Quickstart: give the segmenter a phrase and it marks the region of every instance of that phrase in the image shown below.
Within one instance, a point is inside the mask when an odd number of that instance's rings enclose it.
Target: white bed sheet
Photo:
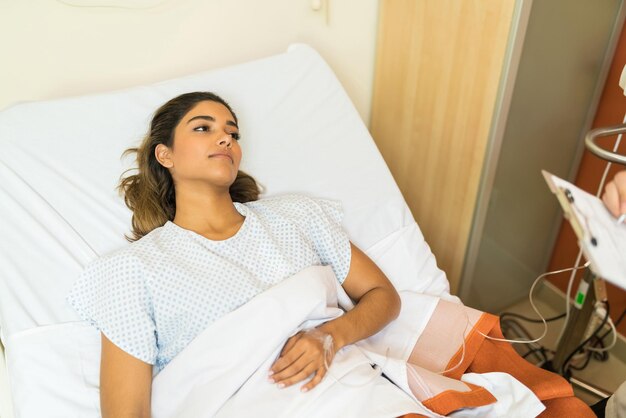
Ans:
[[[367,129],[331,69],[311,47],[299,44],[290,47],[285,53],[236,66],[116,92],[51,101],[19,104],[0,112],[0,229],[6,238],[0,241],[0,336],[10,358],[11,342],[31,338],[39,332],[54,340],[54,328],[65,330],[78,319],[65,303],[64,298],[82,266],[94,258],[127,244],[122,235],[129,232],[131,214],[115,191],[120,174],[134,162],[119,159],[123,150],[140,142],[155,109],[169,99],[184,92],[203,90],[216,92],[231,104],[240,119],[243,154],[242,168],[266,187],[266,196],[290,192],[298,192],[342,201],[345,209],[344,225],[353,242],[368,253],[399,289],[411,289],[451,299],[445,274],[437,268],[435,260]],[[9,372],[14,382],[26,382],[23,376],[62,372],[33,363],[32,370],[12,368],[9,360]]]
[[[9,389],[8,382],[8,378],[6,368],[6,364],[4,358],[4,349],[2,345],[0,345],[0,418],[10,418],[14,416],[12,406],[11,393]]]

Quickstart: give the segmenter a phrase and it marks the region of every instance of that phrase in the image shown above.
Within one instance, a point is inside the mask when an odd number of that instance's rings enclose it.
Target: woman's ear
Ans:
[[[171,159],[171,154],[169,148],[163,144],[158,144],[155,149],[155,156],[158,162],[163,166],[167,168],[173,167],[173,163]]]

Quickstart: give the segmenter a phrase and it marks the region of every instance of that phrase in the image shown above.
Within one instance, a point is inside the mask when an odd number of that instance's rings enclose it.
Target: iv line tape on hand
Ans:
[[[390,349],[390,347],[387,347],[385,355],[385,362],[382,367],[376,364],[373,367],[373,372],[371,376],[367,378],[367,380],[363,382],[354,384],[345,382],[342,379],[335,376],[330,369],[329,357],[334,357],[334,341],[332,335],[329,334],[316,328],[312,328],[305,331],[305,333],[321,342],[323,347],[324,352],[323,356],[324,360],[324,366],[328,375],[333,378],[337,382],[348,387],[360,387],[368,385],[376,378],[382,375],[382,369],[386,366]]]

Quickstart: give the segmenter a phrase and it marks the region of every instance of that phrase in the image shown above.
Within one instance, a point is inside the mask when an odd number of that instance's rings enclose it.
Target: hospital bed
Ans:
[[[64,299],[78,273],[88,261],[128,244],[123,235],[129,233],[131,214],[115,190],[121,173],[133,166],[134,160],[121,158],[122,151],[141,142],[155,108],[175,96],[188,91],[213,91],[226,99],[239,115],[243,154],[242,169],[255,177],[266,188],[263,197],[295,192],[342,201],[345,212],[344,225],[353,242],[369,255],[397,287],[456,301],[449,293],[448,283],[423,237],[403,197],[361,119],[334,74],[315,50],[303,44],[291,45],[285,53],[252,62],[136,88],[95,95],[40,102],[20,103],[0,112],[0,232],[0,337],[5,350],[6,369],[0,364],[0,418],[12,418],[11,405],[14,417],[74,416],[87,417],[98,416],[99,334],[77,318]]]

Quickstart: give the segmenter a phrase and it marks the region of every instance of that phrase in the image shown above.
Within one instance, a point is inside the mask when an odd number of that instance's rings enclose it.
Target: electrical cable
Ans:
[[[613,341],[609,345],[602,348],[598,349],[592,347],[588,347],[587,350],[598,353],[603,353],[607,352],[613,348],[616,345],[617,341],[617,332],[616,327],[612,321],[610,317],[609,317],[607,321],[610,327],[610,330],[605,333],[602,338],[598,337],[603,342],[603,338],[607,335],[612,332],[613,334]]]
[[[606,312],[604,317],[600,325],[596,329],[591,336],[586,339],[574,349],[566,359],[561,366],[561,375],[566,376],[568,371],[567,368],[569,362],[575,354],[577,354],[580,350],[584,348],[587,343],[592,340],[595,336],[604,326],[606,324],[609,317],[609,301],[602,301],[605,305]]]
[[[584,362],[581,366],[576,366],[570,365],[569,368],[571,370],[575,370],[579,371],[582,370],[587,367],[592,357],[591,353],[587,353],[587,355]]]
[[[465,358],[466,352],[466,345],[465,343],[466,335],[468,335],[468,329],[470,322],[469,317],[466,310],[464,308],[463,312],[465,313],[466,320],[466,324],[463,332],[461,345],[462,343],[462,352],[461,357],[457,364],[454,366],[448,369],[438,372],[438,374],[443,375],[458,368],[463,362]]]
[[[553,351],[551,350],[546,349],[546,348],[542,346],[531,350],[530,350],[522,356],[525,360],[531,354],[541,353],[543,359],[539,359],[540,361],[544,361],[544,362],[548,361],[548,357],[547,353],[553,353]]]
[[[542,352],[543,348],[544,347],[542,347],[538,348],[532,349],[527,352],[523,355],[522,354],[522,358],[526,359],[529,355],[539,353],[537,352],[541,352],[543,354]]]
[[[624,309],[614,324],[614,327],[618,327],[619,325],[626,315],[626,308],[624,308]],[[603,340],[612,330],[608,330],[610,331],[606,331],[601,337],[598,337]]]
[[[514,329],[514,330],[518,336],[519,337],[523,337],[527,339],[531,339],[532,337],[529,331],[524,327],[516,321],[512,319],[505,319],[503,322],[501,319],[501,325]]]
[[[511,317],[517,318],[523,320],[527,322],[535,323],[539,323],[543,322],[539,319],[533,319],[516,313],[510,312],[503,312],[503,313],[499,315],[501,320],[510,316]],[[546,322],[551,322],[560,319],[564,318],[566,314],[564,313],[554,317],[545,319]]]
[[[571,305],[570,300],[573,284],[579,264],[581,260],[582,256],[582,249],[579,249],[576,260],[574,264],[575,266],[568,280],[568,284],[565,296],[565,304],[566,311],[565,320],[557,339],[557,345],[559,341],[560,342],[564,334],[567,325],[569,321]]]
[[[602,335],[598,337],[598,339],[603,347],[599,349],[592,348],[591,351],[602,354],[601,361],[605,361],[609,358],[607,352],[615,346],[617,342],[617,328],[626,315],[626,307],[620,315],[617,320],[613,323],[609,316],[608,322],[611,329],[607,331]],[[613,339],[612,343],[607,346],[604,346],[604,339],[612,332],[613,334]]]
[[[583,365],[579,366],[570,366],[570,369],[579,371],[585,369],[592,358],[597,360],[603,362],[608,360],[608,355],[606,352],[602,352],[598,353],[599,352],[586,351],[587,356]],[[597,338],[591,342],[591,346],[593,347],[598,344],[604,349],[604,345],[602,341],[599,337],[595,337]],[[590,350],[588,346],[586,350]]]
[[[507,318],[508,317],[516,318],[533,323],[544,323],[544,333],[537,339],[525,341],[517,340],[497,339],[481,334],[487,338],[498,341],[504,341],[522,343],[534,343],[542,339],[547,334],[547,322],[566,318],[557,342],[561,340],[568,322],[571,308],[570,297],[574,279],[576,275],[576,271],[589,265],[588,260],[583,267],[579,265],[582,254],[582,248],[578,254],[574,267],[567,269],[546,273],[538,277],[531,287],[529,294],[529,301],[540,319],[532,319],[516,313],[506,312],[500,315],[501,323],[509,323],[514,324],[523,329],[519,324]],[[617,334],[616,327],[623,319],[626,314],[626,308],[622,313],[614,325],[608,313],[608,301],[604,301],[607,311],[602,322],[595,331],[568,356],[561,369],[562,373],[565,374],[566,368],[575,357],[579,351],[583,350],[581,354],[586,357],[582,366],[568,366],[574,370],[582,370],[588,365],[592,357],[604,362],[608,357],[607,352],[614,347],[617,341]],[[541,278],[550,274],[556,274],[565,271],[571,271],[566,294],[566,313],[547,319],[543,318],[536,308],[532,300],[532,295],[534,287]],[[599,198],[611,165],[610,161],[605,168],[601,182],[596,195]],[[547,362],[547,357],[542,346],[531,350],[524,354],[522,358],[526,358],[532,354],[540,352]],[[604,338],[613,331],[613,342],[607,346],[604,346]],[[599,334],[606,323],[608,323],[611,329],[603,334],[600,338]],[[614,153],[618,147],[621,141],[621,133],[616,141],[614,148]],[[595,339],[590,347],[585,347],[588,343]],[[596,348],[597,343],[602,347]],[[626,115],[624,121],[626,124]]]
[[[520,324],[517,320],[510,318],[500,317],[501,328],[503,335],[510,339],[509,334],[513,334],[517,337],[523,337],[529,340],[532,338],[531,335],[525,327]],[[532,343],[528,345],[531,347],[526,353],[518,353],[525,359],[531,355],[535,355],[537,362],[536,364],[542,364],[548,361],[548,359],[544,347],[537,343]]]
[[[608,360],[608,351],[612,349],[616,343],[617,339],[617,334],[610,317],[605,315],[604,320],[604,324],[608,323],[610,327],[614,330],[614,336],[613,341],[610,345],[605,347],[603,340],[599,339],[599,334],[602,329],[602,326],[598,327],[589,337],[588,340],[591,344],[585,344],[585,346],[578,349],[579,350],[583,350],[578,354],[574,355],[570,360],[574,360],[577,356],[586,358],[582,366],[570,366],[571,369],[578,370],[585,369],[592,357],[600,361],[604,361]],[[595,348],[595,344],[600,344],[601,348]]]
[[[556,274],[568,271],[580,269],[585,268],[589,265],[589,261],[582,266],[563,269],[544,273],[538,276],[533,283],[529,292],[529,301],[532,307],[535,312],[539,317],[544,326],[544,330],[540,337],[532,340],[514,340],[501,338],[497,338],[489,336],[479,331],[476,331],[484,337],[490,340],[495,341],[514,343],[524,343],[528,344],[537,342],[544,338],[548,331],[548,327],[545,318],[541,314],[535,304],[532,297],[534,288],[542,278],[552,274]],[[467,320],[469,324],[469,317],[467,317]]]
[[[530,333],[520,324],[516,321],[512,319],[507,319],[509,320],[501,321],[502,333],[508,338],[511,331],[518,337],[522,337],[529,340],[532,338]],[[531,349],[529,351],[535,354],[543,347],[537,343],[531,343],[527,345],[529,345]],[[548,360],[544,352],[541,351],[543,358],[538,357],[538,361],[544,361],[544,362]],[[522,356],[529,355],[528,351],[527,353]]]

